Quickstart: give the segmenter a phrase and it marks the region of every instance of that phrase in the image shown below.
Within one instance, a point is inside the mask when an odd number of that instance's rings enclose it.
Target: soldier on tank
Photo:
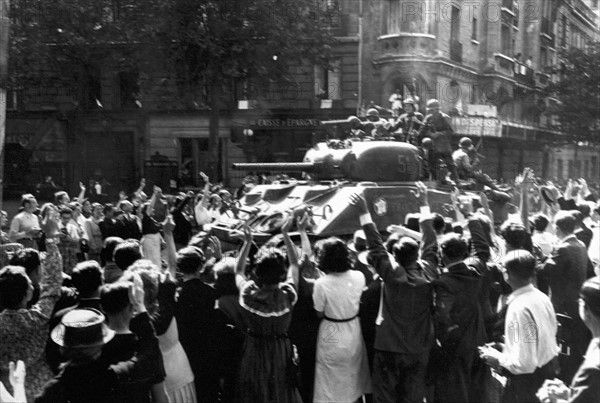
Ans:
[[[467,137],[462,137],[459,142],[459,147],[453,154],[453,159],[456,166],[458,175],[461,180],[468,180],[473,179],[481,184],[489,187],[494,190],[500,190],[490,177],[477,168],[479,161],[479,155],[475,149],[471,139]]]
[[[458,176],[452,155],[451,139],[453,132],[450,116],[440,111],[440,107],[439,100],[432,99],[427,102],[427,109],[428,113],[419,131],[419,141],[428,136],[432,141],[432,150],[430,158],[430,169],[435,178],[442,184],[453,184],[458,180]],[[441,162],[444,163],[452,181],[447,180],[446,177],[441,175]]]
[[[401,137],[400,141],[405,141],[417,146],[414,142],[418,142],[418,134],[423,122],[424,118],[422,114],[416,111],[415,102],[413,98],[409,97],[403,102],[405,113],[399,116],[391,131],[394,132],[401,130]],[[396,139],[398,139],[396,135]]]
[[[349,116],[348,119],[349,125],[350,123],[349,137],[355,140],[358,139],[363,140],[366,135],[365,131],[363,129],[363,124],[361,120],[356,116]]]
[[[370,133],[372,137],[376,138],[381,137],[388,137],[390,133],[391,125],[387,120],[381,118],[377,109],[372,108],[367,111],[367,121],[373,124],[374,128],[371,133]]]

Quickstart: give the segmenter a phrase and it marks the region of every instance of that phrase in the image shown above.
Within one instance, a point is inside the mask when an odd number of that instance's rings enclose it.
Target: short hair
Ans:
[[[74,287],[79,291],[80,297],[84,298],[88,298],[102,286],[102,270],[97,261],[89,260],[77,264],[73,270],[71,276]]]
[[[392,249],[392,253],[399,264],[404,267],[407,267],[413,264],[418,260],[419,254],[419,244],[413,239],[409,237],[401,237],[398,241],[393,244]]]
[[[570,234],[574,232],[576,224],[576,219],[572,213],[568,211],[562,210],[556,214],[554,222],[557,228],[561,230],[565,234]]]
[[[524,280],[528,279],[534,276],[536,268],[536,259],[528,250],[519,249],[508,252],[503,259],[502,265],[510,274]]]
[[[25,249],[18,250],[13,256],[10,261],[10,264],[14,266],[20,266],[24,268],[28,276],[41,266],[41,263],[38,251],[32,248],[23,248]]]
[[[600,278],[598,275],[587,280],[582,286],[580,293],[580,298],[584,300],[588,309],[597,317],[600,318]]]
[[[515,222],[509,221],[504,223],[501,227],[500,234],[504,239],[507,245],[508,245],[513,249],[522,249],[530,251],[534,250],[533,249],[533,243],[529,232],[522,223]]]
[[[176,260],[177,267],[182,273],[187,274],[193,274],[197,272],[205,262],[204,254],[202,250],[196,247],[190,246],[178,250]]]
[[[257,278],[262,284],[269,285],[273,285],[279,283],[286,271],[286,258],[284,254],[280,249],[271,247],[261,247],[255,256],[255,261],[254,272]]]
[[[23,194],[21,197],[21,206],[24,207],[26,203],[30,203],[33,200],[35,200],[35,196],[31,194]]]
[[[124,276],[125,281],[136,272],[140,277],[143,283],[144,291],[144,301],[146,308],[150,311],[157,308],[158,300],[157,302],[159,285],[160,281],[159,276],[159,269],[153,262],[147,259],[139,259],[128,268],[128,274]]]
[[[107,315],[116,314],[123,311],[125,309],[130,305],[129,293],[130,283],[120,280],[114,283],[104,285],[101,290],[100,301],[102,309]]]
[[[329,237],[329,238],[319,241],[316,246],[317,254],[317,262],[320,269],[325,273],[340,272],[344,272],[352,268],[350,254],[348,248],[345,242],[336,237]]]
[[[442,233],[444,230],[445,226],[445,222],[444,218],[441,214],[437,213],[434,213],[432,219],[432,224],[433,228],[436,233]]]
[[[591,208],[589,204],[584,202],[584,203],[579,204],[577,205],[577,209],[583,216],[583,218],[588,218],[586,217],[590,216],[591,210]]]
[[[68,196],[68,193],[65,191],[59,191],[54,194],[55,199],[55,203],[57,203],[57,204],[61,201],[63,197]]]
[[[235,280],[236,259],[232,257],[224,257],[212,267],[215,277],[215,282],[214,286],[218,294],[222,296],[225,295],[237,295],[238,291]]]
[[[73,210],[69,207],[62,207],[59,212],[60,216],[64,215],[66,214],[71,215],[73,214]]]
[[[108,204],[104,205],[103,212],[105,215],[107,212],[114,211],[115,208],[114,207],[111,203],[106,203]]]
[[[440,247],[444,255],[448,258],[452,260],[459,260],[465,259],[468,255],[468,244],[462,236],[458,234],[452,233],[444,236],[443,240],[441,242]]]
[[[140,246],[137,242],[127,240],[118,244],[115,249],[113,255],[113,260],[120,269],[124,271],[137,260],[142,258]]]
[[[21,303],[27,294],[30,280],[29,280],[24,268],[20,266],[9,265],[0,270],[0,306],[6,309],[18,309]]]
[[[92,211],[97,208],[99,208],[103,209],[103,207],[101,203],[95,202],[93,203],[91,203],[91,207]],[[86,201],[90,201],[88,200],[86,199]]]
[[[112,237],[107,237],[104,241],[100,254],[103,265],[110,261],[113,261],[113,256],[115,249],[119,244],[125,242],[122,238],[114,236]]]
[[[538,214],[534,216],[533,221],[533,225],[535,230],[541,232],[545,231],[549,223],[549,219],[543,214]]]

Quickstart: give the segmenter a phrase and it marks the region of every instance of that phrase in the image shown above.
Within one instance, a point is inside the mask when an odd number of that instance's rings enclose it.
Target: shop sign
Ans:
[[[257,119],[255,126],[262,127],[309,127],[318,126],[320,122],[318,119],[298,119],[294,118],[280,119],[274,118],[276,119]]]
[[[502,123],[500,120],[493,118],[471,117],[453,117],[452,120],[453,128],[455,133],[461,135],[466,135],[490,137],[502,137]]]
[[[6,138],[6,143],[16,144],[20,144],[22,147],[26,147],[29,145],[30,139],[35,135],[31,133],[7,133]]]

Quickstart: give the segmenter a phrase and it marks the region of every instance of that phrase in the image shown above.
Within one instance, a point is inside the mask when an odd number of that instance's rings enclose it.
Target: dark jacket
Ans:
[[[487,298],[487,294],[482,293],[482,274],[487,270],[486,262],[489,257],[489,246],[483,233],[483,229],[480,222],[476,219],[470,219],[468,224],[475,250],[474,256],[464,261],[449,267],[434,283],[435,289],[435,325],[437,338],[440,342],[443,350],[449,355],[461,355],[472,354],[476,352],[476,347],[484,344],[486,340],[485,328],[483,318],[482,305]]]
[[[426,352],[431,348],[433,341],[433,321],[432,317],[433,303],[433,286],[432,281],[437,277],[437,241],[431,219],[428,218],[420,222],[423,237],[421,258],[417,263],[417,268],[406,269],[390,261],[390,257],[385,248],[380,235],[373,223],[368,223],[363,226],[374,267],[384,283],[383,314],[383,322],[377,328],[376,332],[375,349],[389,352],[411,354],[421,354]]]
[[[585,360],[579,368],[572,381],[571,386],[571,393],[569,402],[576,403],[591,403],[597,401],[600,391],[600,340],[596,338],[591,341],[585,356]]]
[[[126,214],[122,214],[116,219],[116,223],[115,227],[117,236],[123,239],[135,239],[140,240],[142,236],[141,230],[138,225],[137,220],[133,215],[128,219]]]
[[[566,314],[572,318],[579,318],[578,309],[578,304],[579,292],[583,283],[587,279],[588,256],[585,245],[572,234],[558,244],[551,256],[545,262],[538,276],[542,278],[541,284],[547,284],[551,290],[551,299],[556,313]],[[540,288],[543,291],[547,293],[549,290]]]
[[[437,115],[430,114],[426,116],[419,132],[419,140],[421,140],[425,137],[430,137],[433,142],[435,152],[442,153],[452,153],[451,138],[453,133],[453,129],[451,125],[451,118],[446,114],[441,112]]]
[[[135,356],[129,360],[111,365],[109,358],[103,355],[97,360],[79,364],[68,363],[62,369],[60,374],[54,379],[47,383],[41,395],[36,398],[37,403],[68,403],[141,402],[150,402],[150,389],[152,385],[163,381],[165,377],[164,366],[157,338],[147,313],[143,313],[134,318],[131,322],[131,329],[138,337],[138,350]]]
[[[109,237],[118,236],[117,231],[116,220],[114,219],[103,218],[98,224],[99,227],[102,235],[102,238],[105,239]]]
[[[591,243],[593,236],[593,231],[584,224],[582,223],[580,228],[575,231],[574,233],[577,239],[584,243],[584,244],[587,250],[588,249]]]
[[[415,112],[410,114],[406,113],[400,115],[395,125],[393,126],[392,131],[395,131],[401,128],[404,138],[401,140],[409,142],[409,136],[415,131],[418,135],[418,133],[421,128],[424,119],[423,115],[419,112]]]

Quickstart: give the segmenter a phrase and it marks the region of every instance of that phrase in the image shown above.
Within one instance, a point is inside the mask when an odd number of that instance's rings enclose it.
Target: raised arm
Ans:
[[[369,256],[372,261],[376,271],[379,274],[386,284],[394,284],[405,283],[407,280],[407,274],[403,267],[393,265],[383,243],[381,236],[373,222],[367,206],[366,201],[362,195],[356,194],[352,194],[349,201],[355,209],[359,216],[360,223],[364,231],[369,251]]]
[[[80,191],[77,197],[77,201],[80,203],[82,203],[85,197],[86,188],[84,184],[81,182],[79,182]]]
[[[286,221],[282,227],[282,233],[284,241],[286,248],[289,265],[287,276],[287,280],[293,283],[297,287],[299,283],[299,266],[297,253],[295,244],[292,241],[289,235],[289,231],[293,223],[293,216],[289,216]]]
[[[243,231],[245,240],[243,245],[238,255],[236,267],[236,285],[240,291],[247,280],[245,273],[246,264],[249,253],[252,243],[253,238],[252,233],[250,227],[246,224],[244,224]]]
[[[151,218],[153,215],[156,202],[161,193],[162,192],[160,188],[156,186],[154,186],[153,191],[153,193],[146,211],[146,215]]]
[[[437,237],[433,228],[430,207],[428,201],[428,196],[427,187],[421,182],[416,182],[417,191],[410,191],[418,201],[420,206],[421,217],[419,221],[422,236],[421,259],[429,264],[431,269],[436,269],[438,262],[438,252]]]
[[[175,225],[172,215],[168,215],[163,224],[163,231],[164,239],[166,243],[166,250],[165,250],[167,258],[168,270],[172,277],[172,278],[176,278],[176,270],[177,264],[176,251],[175,240],[174,242],[173,232]]]
[[[297,226],[300,236],[303,256],[305,259],[309,259],[313,257],[313,252],[311,243],[307,233],[308,224],[310,220],[310,216],[306,212],[302,217],[297,219]]]

